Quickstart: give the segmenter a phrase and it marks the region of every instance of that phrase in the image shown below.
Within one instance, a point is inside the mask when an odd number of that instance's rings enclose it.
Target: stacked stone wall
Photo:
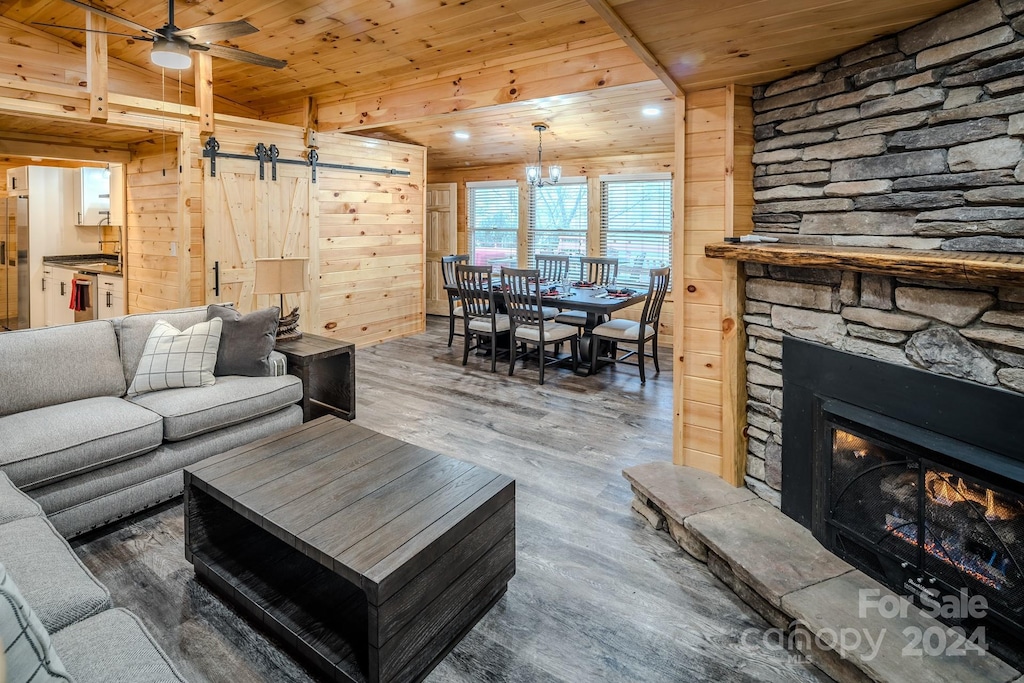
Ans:
[[[1024,253],[1024,0],[979,0],[930,21],[848,53],[809,71],[755,89],[755,231],[804,244]],[[825,344],[843,351],[1017,392],[1024,392],[1024,288],[953,288],[940,283],[843,272],[746,264],[745,326],[747,335],[748,437],[747,485],[778,506],[781,481],[783,382],[782,338],[787,335]]]
[[[1024,253],[1024,0],[981,0],[846,54],[814,69],[755,89],[753,105],[755,114],[755,229],[796,243]]]
[[[762,497],[778,505],[781,488],[783,355],[782,342],[785,335],[820,343],[847,352],[1024,394],[1024,288],[953,288],[922,281],[847,272],[746,264],[746,334],[748,450],[746,484]]]

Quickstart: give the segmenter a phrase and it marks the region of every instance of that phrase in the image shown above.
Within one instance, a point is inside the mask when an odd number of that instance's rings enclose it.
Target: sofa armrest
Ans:
[[[272,366],[272,376],[283,376],[287,374],[287,360],[284,355],[276,351],[272,351],[269,357],[269,360]]]

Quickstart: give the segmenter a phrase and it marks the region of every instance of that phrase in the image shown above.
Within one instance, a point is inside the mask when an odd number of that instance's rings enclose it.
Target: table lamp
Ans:
[[[280,307],[281,315],[277,336],[279,342],[301,338],[302,334],[298,327],[299,315],[299,308],[295,306],[289,314],[285,315],[284,300],[284,293],[299,293],[308,291],[307,257],[282,257],[280,258],[259,258],[255,260],[255,282],[254,293],[258,295],[267,294],[278,294],[280,298]]]

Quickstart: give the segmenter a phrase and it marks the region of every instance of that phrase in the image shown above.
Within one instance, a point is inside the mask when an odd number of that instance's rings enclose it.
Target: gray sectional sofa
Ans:
[[[0,636],[4,643],[4,665],[8,681],[73,681],[77,683],[176,683],[186,681],[176,670],[136,616],[126,610],[113,608],[108,590],[91,574],[48,520],[38,504],[15,487],[7,476],[0,473]]]
[[[283,357],[276,358],[277,375],[266,377],[217,376],[214,386],[157,391],[126,397],[152,327],[161,319],[182,330],[207,319],[206,307],[186,309],[0,334],[0,637],[5,647],[7,674],[21,676],[7,680],[149,683],[184,681],[135,615],[111,605],[110,595],[74,554],[64,537],[75,536],[182,494],[184,466],[296,425],[302,422],[300,379],[283,373]]]
[[[41,505],[55,528],[68,538],[178,496],[183,492],[182,467],[301,423],[301,381],[290,374],[270,377],[219,377],[213,386],[167,390],[126,397],[151,329],[160,318],[181,330],[207,319],[206,306],[0,334],[0,470]]]

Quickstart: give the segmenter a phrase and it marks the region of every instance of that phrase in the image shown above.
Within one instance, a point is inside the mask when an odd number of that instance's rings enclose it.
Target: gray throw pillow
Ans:
[[[214,372],[215,376],[235,375],[260,377],[274,375],[273,366],[268,358],[275,347],[280,311],[278,307],[263,309],[244,315],[232,307],[213,304],[208,307],[208,321],[218,317],[223,321],[222,334]]]

